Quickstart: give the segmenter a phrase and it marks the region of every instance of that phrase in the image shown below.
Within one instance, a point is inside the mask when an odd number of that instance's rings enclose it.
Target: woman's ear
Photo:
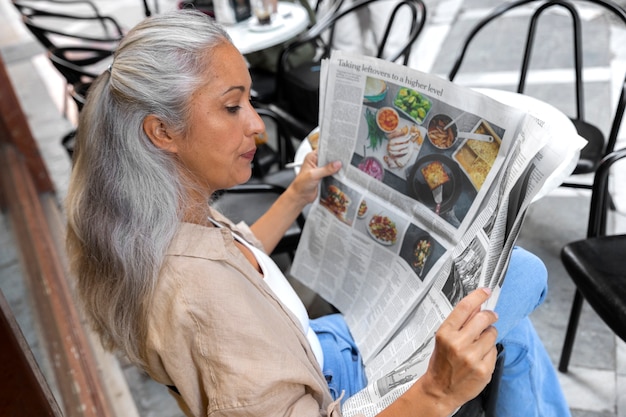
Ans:
[[[178,152],[177,143],[173,137],[169,134],[166,126],[161,119],[151,113],[150,115],[146,116],[143,122],[143,129],[150,140],[157,148],[174,153]]]

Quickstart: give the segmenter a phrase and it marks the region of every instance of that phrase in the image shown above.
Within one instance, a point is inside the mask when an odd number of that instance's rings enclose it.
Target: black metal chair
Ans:
[[[88,0],[68,0],[64,1],[54,0],[12,0],[13,4],[21,15],[23,21],[26,26],[39,42],[47,49],[54,47],[77,45],[84,45],[97,46],[103,48],[116,46],[124,35],[124,29],[114,17],[102,14],[94,3]],[[83,25],[76,25],[82,21]]]
[[[152,8],[149,4],[149,0],[143,0],[143,4],[144,14],[146,17],[150,17],[154,14],[158,14],[159,12],[159,7],[158,0],[154,0],[153,3]]]
[[[54,66],[61,74],[65,79],[69,85],[73,86],[73,89],[81,94],[85,95],[88,87],[94,79],[106,70],[114,52],[114,49],[104,49],[86,46],[72,46],[70,47],[53,47],[48,50],[48,57]]]
[[[124,30],[115,18],[101,14],[96,5],[90,0],[41,0],[37,1],[29,0],[12,0],[13,4],[21,15],[23,23],[48,53],[49,58],[57,57],[62,61],[70,63],[73,71],[76,67],[83,67],[82,71],[90,73],[89,77],[95,73],[100,73],[106,64],[100,65],[100,69],[95,69],[97,65],[104,61],[110,60],[111,55],[124,35]],[[66,79],[64,90],[68,98],[72,98],[72,89],[87,91],[67,77],[68,72],[60,70],[65,63],[52,60],[54,65]],[[63,114],[67,116],[67,101],[64,106]]]
[[[524,92],[534,45],[537,40],[536,34],[539,21],[541,17],[545,17],[547,10],[559,9],[565,13],[564,20],[569,15],[572,40],[572,45],[563,45],[564,40],[569,37],[560,36],[557,40],[559,48],[572,47],[573,51],[573,67],[575,75],[575,104],[576,112],[575,116],[570,117],[580,135],[589,142],[583,149],[573,174],[589,174],[594,172],[602,158],[614,150],[618,129],[622,119],[625,96],[623,88],[615,113],[612,117],[612,127],[607,137],[603,133],[602,128],[591,123],[586,118],[584,93],[583,62],[583,27],[579,12],[575,3],[568,0],[515,0],[498,5],[495,9],[475,24],[467,36],[448,76],[449,80],[454,80],[470,48],[470,44],[483,29],[503,16],[523,7],[536,7],[529,15],[529,26],[525,42],[522,61],[517,89],[518,94]],[[597,9],[609,15],[614,21],[626,24],[626,11],[619,5],[611,0],[580,0],[576,3]],[[567,181],[561,186],[588,189],[592,188],[588,184]],[[613,103],[607,102],[605,108],[612,108]],[[550,33],[555,33],[558,29],[554,26]],[[507,42],[506,48],[512,48],[511,42]],[[598,48],[595,44],[588,48]],[[484,53],[480,56],[485,59]]]
[[[101,13],[95,3],[89,0],[13,0],[12,3],[21,15],[23,23],[45,50],[50,61],[65,79],[64,92],[67,98],[63,107],[63,115],[68,118],[68,99],[75,103],[79,112],[82,108],[91,82],[107,67],[118,44],[124,35],[124,30],[115,18]],[[62,144],[71,157],[73,153],[75,130],[72,130],[62,138]]]
[[[56,48],[54,47],[48,50],[48,57],[54,66],[66,80],[66,92],[76,105],[76,109],[80,112],[84,105],[88,91],[92,83],[99,74],[103,71],[102,64],[108,58],[112,56],[114,51],[110,50],[88,47],[68,47]],[[75,142],[75,136],[76,130],[74,129],[62,138],[62,144],[71,158],[73,157]]]
[[[567,244],[562,250],[561,259],[568,273],[577,286],[558,369],[562,372],[567,372],[583,303],[585,299],[617,336],[626,342],[626,271],[624,267],[624,257],[626,253],[626,234],[614,235],[607,233],[607,215],[610,209],[608,184],[611,169],[616,162],[626,157],[626,148],[613,152],[602,159],[596,171],[594,178],[587,234],[587,238]]]
[[[340,25],[344,17],[356,14],[377,0],[358,0],[351,4],[342,6],[341,2],[337,2],[331,11],[318,19],[317,23],[291,43],[285,47],[280,56],[277,70],[276,101],[271,108],[280,113],[287,120],[295,134],[303,137],[318,125],[319,101],[320,65],[321,59],[328,57],[335,44],[334,29],[336,25]],[[394,62],[398,61],[407,64],[411,51],[411,47],[423,28],[426,20],[426,7],[422,0],[400,0],[394,4],[383,32],[377,44],[376,56]],[[393,46],[388,42],[390,33],[396,23],[405,23],[398,19],[402,16],[410,16],[411,24],[406,26],[406,36],[400,46]],[[318,51],[313,60],[302,63],[293,64],[291,59],[295,53],[305,47]]]
[[[276,101],[277,86],[276,73],[277,60],[281,52],[285,45],[289,44],[292,40],[288,40],[283,45],[279,45],[250,54],[246,54],[246,58],[250,65],[249,69],[253,84],[252,83],[251,97],[254,102],[258,104],[268,105]],[[307,30],[317,22],[318,16],[334,12],[341,4],[344,0],[317,0],[312,8],[308,0],[297,0],[297,3],[303,6],[306,10],[309,17],[309,24]],[[320,7],[327,2],[329,6],[322,7]],[[315,51],[309,51],[310,54]]]

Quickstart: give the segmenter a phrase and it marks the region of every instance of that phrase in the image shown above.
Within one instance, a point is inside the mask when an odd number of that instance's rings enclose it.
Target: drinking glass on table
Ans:
[[[260,25],[269,25],[272,19],[272,15],[274,12],[274,1],[270,0],[252,0],[252,5],[253,11]]]

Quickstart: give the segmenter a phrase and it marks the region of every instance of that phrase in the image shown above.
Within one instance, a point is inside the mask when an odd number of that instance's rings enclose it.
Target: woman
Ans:
[[[158,381],[170,387],[187,416],[340,415],[340,392],[351,394],[363,387],[362,363],[337,363],[338,340],[351,338],[338,315],[310,323],[304,307],[268,255],[305,205],[315,200],[320,179],[339,171],[340,162],[317,167],[317,154],[308,154],[299,175],[268,212],[249,228],[242,224],[235,226],[207,204],[214,192],[249,180],[255,148],[254,136],[264,131],[263,123],[249,102],[251,82],[245,62],[224,31],[199,12],[178,11],[149,18],[129,32],[117,50],[111,67],[94,82],[80,119],[75,160],[67,202],[69,251],[80,297],[91,323],[107,347],[119,350]],[[496,355],[496,313],[479,309],[491,292],[480,288],[463,299],[437,332],[436,347],[426,374],[380,416],[446,416],[482,391],[493,371]],[[517,328],[538,302],[545,282],[538,273],[539,291],[525,290],[529,307],[506,322]],[[326,378],[334,365],[345,369],[333,398]],[[527,338],[532,347],[541,344]]]

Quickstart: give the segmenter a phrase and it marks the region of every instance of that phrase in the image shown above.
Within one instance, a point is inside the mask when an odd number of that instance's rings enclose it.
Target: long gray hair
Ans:
[[[67,244],[73,273],[78,281],[77,290],[90,321],[106,348],[121,350],[133,362],[141,366],[145,364],[146,315],[151,302],[151,297],[165,253],[182,217],[185,187],[173,156],[153,145],[143,130],[143,119],[150,114],[156,115],[171,129],[180,133],[186,133],[191,95],[202,80],[200,76],[210,61],[206,56],[213,48],[230,40],[227,34],[208,17],[196,11],[176,11],[154,16],[143,21],[129,32],[116,50],[112,66],[95,81],[88,94],[87,102],[80,115],[74,163],[66,205],[68,220]]]

